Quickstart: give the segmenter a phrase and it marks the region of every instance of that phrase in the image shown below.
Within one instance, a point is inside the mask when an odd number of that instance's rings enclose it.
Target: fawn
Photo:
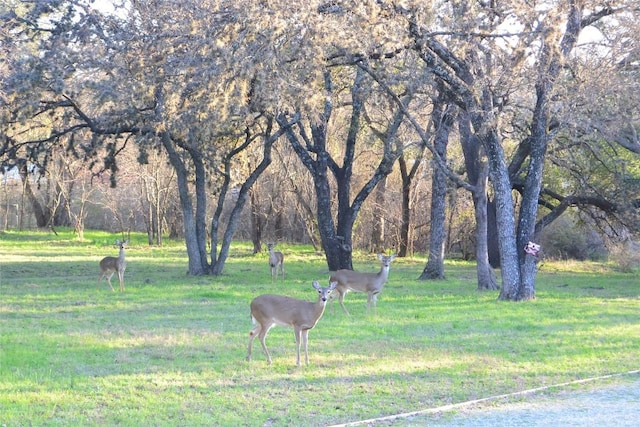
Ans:
[[[308,350],[308,333],[317,323],[322,316],[330,293],[336,288],[337,283],[332,283],[327,287],[321,287],[318,282],[314,281],[312,286],[318,291],[318,298],[316,302],[305,301],[284,296],[267,294],[254,298],[250,305],[252,319],[256,325],[251,331],[248,346],[247,361],[251,360],[252,341],[258,336],[267,359],[268,364],[273,363],[265,342],[266,336],[270,328],[276,325],[293,327],[296,341],[297,355],[297,366],[301,366],[300,357],[300,346],[304,344],[305,361],[309,365]]]
[[[100,261],[100,275],[98,279],[97,286],[99,289],[99,284],[102,279],[106,277],[112,291],[115,291],[111,283],[111,278],[116,272],[118,275],[120,292],[124,292],[124,273],[126,268],[125,251],[125,246],[130,242],[127,240],[125,241],[115,240],[120,249],[118,258],[107,256]]]

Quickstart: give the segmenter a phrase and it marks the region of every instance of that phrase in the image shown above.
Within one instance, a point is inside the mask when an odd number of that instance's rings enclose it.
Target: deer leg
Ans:
[[[248,351],[247,355],[246,360],[249,361],[251,360],[251,356],[252,344],[257,334],[260,332],[261,326],[262,325],[258,324],[251,330],[250,334],[248,346]]]
[[[329,301],[331,309],[331,310],[332,315],[335,311],[334,307],[334,303],[335,293],[332,292],[329,297]]]
[[[123,276],[124,272],[122,271],[121,273],[119,270],[118,275],[120,290],[120,292],[124,292],[124,280]]]
[[[295,327],[294,332],[295,337],[296,341],[297,359],[297,367],[301,366],[300,357],[301,336],[302,336],[304,332],[298,327]]]
[[[307,366],[309,364],[308,349],[308,334],[309,330],[307,329],[302,331],[302,339],[304,348],[305,356],[305,362]]]
[[[265,342],[266,336],[270,328],[266,327],[262,327],[261,331],[259,333],[259,337],[262,347],[267,359],[268,364],[272,364],[272,361],[268,350]]]
[[[111,280],[111,279],[114,274],[114,272],[111,273],[111,274],[107,276],[107,280],[110,287],[113,292],[115,292],[115,291],[112,285]]]
[[[376,311],[377,299],[378,292],[374,293],[373,292],[368,294],[367,309],[367,313],[368,315],[371,308],[375,314]]]
[[[344,312],[349,316],[350,316],[350,314],[346,308],[343,301],[346,294],[346,290],[343,294],[343,292],[340,292],[339,298],[339,302]]]

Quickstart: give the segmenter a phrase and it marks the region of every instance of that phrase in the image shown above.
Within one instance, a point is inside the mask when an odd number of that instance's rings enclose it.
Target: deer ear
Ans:
[[[333,281],[335,282],[331,282],[329,288],[331,289],[329,290],[333,290],[337,287],[338,283],[337,281]]]
[[[316,290],[320,290],[320,285],[318,281],[313,281],[312,285]]]

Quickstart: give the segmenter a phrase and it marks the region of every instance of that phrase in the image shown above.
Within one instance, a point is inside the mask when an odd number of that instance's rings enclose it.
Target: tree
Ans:
[[[425,65],[443,85],[445,91],[468,114],[476,136],[483,145],[488,158],[489,173],[496,200],[497,226],[502,278],[501,299],[516,300],[527,300],[535,297],[535,259],[524,252],[525,245],[533,237],[545,155],[547,150],[551,96],[563,62],[572,49],[582,28],[613,12],[609,7],[598,8],[591,14],[583,16],[585,5],[572,3],[565,7],[556,4],[543,11],[530,10],[524,5],[495,14],[493,9],[484,10],[484,6],[463,2],[455,5],[456,12],[466,16],[470,14],[478,16],[484,27],[476,33],[470,32],[468,22],[461,23],[461,28],[451,28],[450,33],[437,30],[438,34],[446,34],[451,46],[454,40],[462,45],[454,51],[441,42],[435,34],[415,19],[411,24],[411,32],[416,42],[415,49]],[[534,61],[532,71],[536,73],[534,105],[530,123],[530,137],[520,147],[526,147],[527,166],[522,171],[524,184],[519,212],[516,217],[511,180],[506,159],[504,141],[501,137],[499,115],[504,111],[513,82],[506,84],[516,71],[520,71],[528,64],[523,61],[527,48],[535,42],[539,43],[539,50],[531,52]],[[505,22],[497,18],[507,16],[517,22],[526,30],[516,41],[514,50],[510,44],[499,45],[495,40],[505,38],[500,25]],[[557,21],[566,19],[565,31],[557,31]],[[499,55],[506,48],[510,55]],[[468,38],[460,38],[457,34],[465,34]]]
[[[383,144],[380,160],[369,179],[351,201],[351,182],[358,141],[362,136],[360,122],[365,102],[365,91],[368,87],[365,73],[358,69],[354,72],[353,81],[350,88],[351,98],[351,115],[344,141],[343,159],[340,165],[331,155],[329,147],[329,127],[334,109],[334,85],[331,74],[328,70],[325,75],[325,89],[327,93],[324,110],[318,121],[310,121],[309,125],[310,133],[306,130],[300,121],[295,129],[290,127],[286,134],[294,150],[313,177],[317,200],[317,214],[320,232],[329,270],[352,269],[352,232],[354,223],[362,204],[382,179],[389,174],[401,150],[394,139],[400,123],[399,119],[391,124]],[[334,224],[331,204],[332,200],[328,172],[331,172],[336,183],[337,199],[337,220]],[[277,118],[281,126],[287,124],[283,115]]]
[[[265,131],[260,134],[263,147],[262,159],[252,170],[240,187],[239,191],[224,234],[219,254],[217,254],[218,242],[219,221],[226,195],[228,191],[233,160],[236,155],[244,151],[255,137],[248,131],[245,140],[226,155],[222,163],[224,168],[222,173],[224,177],[218,197],[218,204],[211,223],[211,234],[212,238],[211,251],[212,266],[211,273],[217,275],[221,274],[228,254],[237,223],[250,191],[260,175],[264,172],[271,162],[271,153],[272,147],[276,140],[299,119],[295,117],[288,123],[282,123],[279,130],[272,132],[273,120],[269,118]]]
[[[117,184],[118,156],[128,144],[138,144],[143,162],[146,150],[163,147],[175,171],[180,197],[190,274],[218,274],[222,272],[228,246],[244,202],[244,195],[270,161],[270,147],[280,134],[264,134],[272,120],[259,109],[260,93],[251,83],[254,71],[246,71],[261,60],[245,49],[257,49],[252,43],[233,43],[246,37],[250,29],[236,25],[245,10],[233,4],[222,4],[215,10],[206,2],[129,2],[114,14],[102,13],[81,1],[70,0],[65,2],[37,2],[20,17],[14,14],[5,18],[12,32],[11,72],[3,84],[12,100],[3,111],[7,112],[2,149],[3,165],[9,166],[25,153],[25,160],[41,166],[59,137],[87,130],[93,135],[90,143],[67,147],[73,154],[112,174],[112,186]],[[207,251],[207,214],[208,188],[218,189],[225,186],[228,173],[219,171],[232,168],[239,151],[251,144],[265,144],[264,159],[242,182],[238,199],[218,199],[218,206],[226,200],[237,204],[228,220],[220,252],[214,244],[210,255]],[[215,234],[219,231],[218,216],[210,226]],[[234,61],[235,56],[255,62]],[[34,35],[39,44],[32,50]],[[96,160],[102,155],[102,167]]]
[[[387,112],[377,114],[382,117],[382,123],[378,123],[370,117],[367,121],[372,132],[379,140],[384,141],[390,138],[396,138],[402,140],[403,148],[398,158],[398,162],[401,176],[402,186],[400,229],[399,241],[397,247],[397,256],[404,257],[408,255],[410,245],[412,222],[412,196],[411,192],[414,179],[421,165],[425,149],[424,144],[414,144],[408,139],[415,134],[408,129],[402,129],[404,115],[401,109],[396,109],[392,123],[386,123]],[[387,211],[385,203],[387,189],[386,176],[378,185],[376,193],[376,206],[373,218],[373,229],[375,252],[384,252],[384,217],[383,212]],[[411,153],[411,166],[408,170],[407,159]],[[405,103],[412,97],[406,96]]]
[[[491,237],[488,232],[488,224],[495,224],[495,220],[490,222],[487,215],[495,213],[495,209],[489,208],[488,185],[488,167],[487,162],[483,160],[485,156],[481,154],[483,147],[471,132],[469,118],[465,112],[460,112],[458,119],[458,127],[465,163],[465,168],[468,181],[473,184],[472,195],[476,227],[476,258],[477,280],[479,290],[497,290],[498,286],[494,272],[489,260],[489,239],[495,239],[495,232]]]
[[[445,222],[446,218],[446,199],[448,184],[448,179],[443,168],[434,167],[432,175],[432,187],[429,254],[427,263],[420,276],[420,280],[433,279],[444,279],[444,263],[446,236]],[[444,161],[447,157],[447,147],[449,140],[449,135],[456,118],[455,107],[446,105],[442,100],[435,100],[432,115],[432,120],[434,124],[435,134],[433,145],[437,156]]]
[[[220,274],[228,246],[248,194],[271,162],[272,146],[283,135],[312,176],[293,185],[314,181],[316,201],[297,198],[297,210],[308,219],[310,240],[319,234],[331,267],[350,266],[353,225],[364,200],[384,178],[411,138],[431,151],[436,166],[457,185],[473,193],[479,236],[497,232],[505,300],[534,298],[535,260],[523,253],[523,244],[568,208],[577,207],[618,227],[629,227],[637,218],[639,196],[632,183],[637,177],[637,91],[616,89],[637,86],[637,70],[632,47],[639,31],[633,32],[632,1],[549,3],[535,6],[516,0],[501,3],[364,1],[356,3],[271,1],[238,5],[230,1],[123,1],[116,13],[102,13],[83,0],[42,1],[3,10],[0,34],[0,159],[4,171],[24,164],[28,171],[46,171],[55,147],[64,145],[68,155],[87,162],[93,174],[109,173],[115,186],[122,175],[120,155],[134,147],[144,163],[153,149],[166,153],[175,172],[191,274]],[[422,122],[431,110],[415,96],[440,97],[460,110],[458,129],[468,157],[465,182],[461,171],[450,169]],[[595,49],[586,56],[576,41],[584,28],[598,28],[606,36],[607,54]],[[478,257],[492,248],[479,238]],[[483,288],[484,267],[478,266],[479,288]],[[409,247],[409,228],[401,240]],[[207,251],[207,236],[215,244]]]

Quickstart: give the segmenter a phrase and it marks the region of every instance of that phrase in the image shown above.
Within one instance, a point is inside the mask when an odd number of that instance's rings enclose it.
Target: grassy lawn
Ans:
[[[336,303],[309,334],[310,366],[295,367],[295,343],[292,329],[275,327],[266,338],[274,363],[268,366],[258,340],[254,344],[253,361],[244,361],[250,328],[249,301],[260,293],[279,293],[310,300],[317,298],[311,280],[328,281],[325,259],[306,246],[277,245],[285,255],[286,280],[272,283],[266,252],[252,256],[250,244],[234,244],[222,277],[187,277],[184,244],[175,242],[160,248],[147,247],[145,236],[134,235],[127,251],[126,293],[111,292],[105,281],[96,289],[100,259],[106,255],[117,256],[116,235],[87,231],[87,241],[77,242],[69,232],[53,233],[0,233],[0,425],[248,425],[329,425],[428,408],[589,377],[638,369],[640,350],[640,275],[618,273],[608,264],[546,262],[538,274],[537,300],[525,303],[498,302],[496,292],[476,292],[475,265],[463,262],[447,262],[445,281],[416,281],[426,261],[424,257],[395,260],[375,314],[366,315],[366,295],[349,293],[344,301],[352,316],[348,318]],[[379,264],[374,254],[358,254],[354,262],[357,271],[377,271]]]

